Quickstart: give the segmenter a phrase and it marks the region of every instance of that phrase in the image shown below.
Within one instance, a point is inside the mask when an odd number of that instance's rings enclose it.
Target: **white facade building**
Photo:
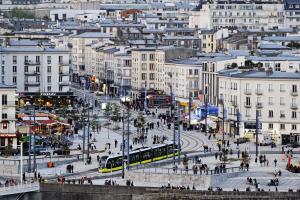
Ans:
[[[223,71],[218,75],[219,91],[219,95],[223,97],[224,101],[224,107],[227,112],[225,131],[228,132],[232,132],[230,124],[234,124],[237,118],[237,108],[241,114],[240,133],[241,138],[244,136],[254,138],[255,128],[256,110],[258,110],[259,116],[259,120],[262,124],[260,132],[262,135],[267,134],[271,135],[278,145],[279,143],[285,144],[295,142],[300,143],[299,100],[300,74],[293,72],[273,72],[272,70],[262,71],[244,71],[233,70],[229,71]],[[220,105],[219,109],[222,111],[222,105]]]
[[[193,12],[189,19],[189,24],[190,28],[198,27],[199,28],[217,29],[221,27],[233,27],[253,29],[280,27],[284,26],[285,19],[284,10],[284,5],[279,3],[266,3],[262,4],[248,3],[233,3],[231,4],[216,3],[212,4],[204,4],[201,10]]]
[[[0,117],[1,122],[0,125],[0,147],[5,147],[10,146],[15,149],[17,146],[16,124],[16,87],[2,84],[0,84],[0,97],[1,101],[0,108],[1,112]]]
[[[0,49],[1,58],[0,56],[1,68],[1,84],[16,85],[18,93],[38,93],[57,92],[55,93],[69,92],[70,82],[70,75],[69,71],[70,65],[70,53],[71,52],[54,48],[44,47],[4,47]]]

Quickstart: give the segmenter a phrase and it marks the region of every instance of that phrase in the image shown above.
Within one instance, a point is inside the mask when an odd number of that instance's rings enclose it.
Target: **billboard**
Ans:
[[[218,110],[219,110],[218,106],[210,105],[207,106],[208,115],[211,116],[216,116],[217,118],[218,114]],[[200,107],[196,108],[195,113],[198,117],[203,118],[205,118],[206,114],[206,110],[205,106]]]

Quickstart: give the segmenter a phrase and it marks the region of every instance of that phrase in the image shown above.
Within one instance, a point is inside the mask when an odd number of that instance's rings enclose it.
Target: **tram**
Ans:
[[[130,157],[129,162],[130,160],[130,166],[136,166],[134,165],[144,164],[161,160],[173,157],[174,156],[178,155],[178,149],[176,144],[175,146],[175,150],[173,153],[173,143],[168,143],[166,144],[162,144],[151,147],[148,147],[134,150],[129,153]],[[122,155],[112,155],[110,156],[102,156],[99,163],[99,172],[104,173],[106,173],[121,170],[122,168]],[[127,160],[127,155],[125,155],[125,160]]]

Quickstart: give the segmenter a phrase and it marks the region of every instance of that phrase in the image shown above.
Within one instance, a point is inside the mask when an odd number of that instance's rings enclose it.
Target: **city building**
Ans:
[[[270,70],[263,71],[251,70],[226,70],[221,72],[217,75],[218,79],[218,84],[219,98],[223,99],[225,111],[225,132],[233,134],[236,133],[237,111],[238,110],[240,114],[239,132],[241,137],[247,137],[254,139],[256,119],[256,110],[258,111],[260,126],[260,135],[271,135],[274,140],[277,144],[300,143],[300,137],[299,130],[300,126],[299,115],[299,100],[300,74],[297,72],[282,72]],[[219,100],[220,117],[222,118],[223,114],[223,106]]]
[[[70,91],[70,51],[63,50],[51,47],[43,46],[31,46],[23,47],[20,40],[20,46],[6,46],[0,48],[1,70],[1,84],[15,85],[21,100],[28,101],[26,100],[34,101],[33,96],[37,99],[42,98],[43,100],[42,104],[50,106],[61,103],[58,101],[70,101],[72,94]],[[62,97],[61,99],[57,99],[57,97]]]
[[[0,96],[1,102],[0,106],[1,110],[0,120],[1,118],[0,127],[0,147],[6,147],[10,146],[15,149],[17,148],[18,142],[16,131],[16,93],[16,87],[12,85],[10,85],[0,84]]]
[[[276,2],[265,2],[263,3],[259,1],[244,1],[232,2],[222,1],[218,1],[214,3],[203,4],[201,9],[198,11],[193,11],[190,16],[189,21],[189,28],[199,28],[218,29],[223,27],[232,28],[257,29],[263,28],[284,27],[285,25],[285,17],[284,4]]]

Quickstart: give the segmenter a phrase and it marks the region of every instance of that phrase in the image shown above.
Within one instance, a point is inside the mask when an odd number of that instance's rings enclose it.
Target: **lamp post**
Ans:
[[[173,103],[174,105],[173,98],[173,94],[172,79],[172,73],[170,72],[168,72],[168,76],[170,77],[170,84],[169,85],[170,89],[171,103],[170,114],[172,118],[172,107],[174,106]]]
[[[219,101],[219,102],[222,106],[223,113],[221,114],[223,115],[222,118],[222,135],[223,133],[222,138],[222,142],[224,147],[225,145],[225,108],[223,95],[221,95]]]
[[[205,84],[204,94],[205,110],[205,136],[207,136],[208,132],[207,124],[208,112],[208,98],[207,100],[208,96],[208,84]]]
[[[29,159],[28,172],[31,172],[32,171],[31,168],[31,152],[32,144],[33,142],[33,171],[35,171],[36,169],[36,159],[35,142],[35,133],[33,134],[33,138],[32,137],[32,131],[30,128],[29,135],[30,139],[29,140]],[[36,123],[35,112],[35,104],[31,104],[30,102],[26,102],[26,106],[29,106],[27,107],[33,106],[33,113],[34,121],[33,126],[30,127],[35,127]],[[30,122],[31,120],[31,115],[30,117]],[[34,140],[32,142],[32,139]]]
[[[124,179],[124,163],[125,149],[124,150],[125,145],[124,141],[125,129],[125,124],[124,120],[125,120],[124,116],[125,118],[124,113],[124,109],[122,115],[123,116],[122,125],[123,125],[122,128],[122,179]]]
[[[147,81],[145,81],[145,85],[144,94],[145,98],[144,99],[144,109],[146,114],[147,110]]]

